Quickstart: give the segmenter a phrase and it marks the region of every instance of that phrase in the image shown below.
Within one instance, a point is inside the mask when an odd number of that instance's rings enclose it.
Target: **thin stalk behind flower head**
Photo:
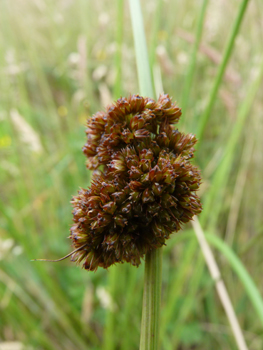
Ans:
[[[143,304],[141,330],[140,350],[157,350],[159,342],[159,326],[160,312],[161,290],[162,254],[162,248],[158,248],[158,249],[150,251],[146,254],[145,263],[144,291],[143,298]],[[140,2],[139,0],[129,0],[135,48],[138,77],[140,90],[140,94],[152,97],[154,97],[150,68],[147,49]]]
[[[146,43],[146,39],[144,29],[143,20],[140,3],[140,0],[129,0],[133,33],[135,49],[138,78],[140,94],[143,96],[154,97],[153,87],[152,82],[148,54]]]

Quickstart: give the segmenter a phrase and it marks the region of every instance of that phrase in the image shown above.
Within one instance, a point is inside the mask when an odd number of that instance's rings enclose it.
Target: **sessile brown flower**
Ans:
[[[161,247],[172,232],[180,230],[182,224],[186,223],[202,210],[201,204],[196,192],[199,187],[201,179],[199,170],[191,164],[190,160],[193,156],[196,139],[191,133],[186,135],[173,128],[172,124],[177,123],[181,115],[181,109],[173,104],[168,95],[161,95],[157,102],[149,98],[144,98],[138,95],[133,95],[128,98],[121,98],[114,104],[108,107],[106,112],[98,112],[87,121],[87,141],[83,149],[84,154],[88,157],[87,168],[95,170],[91,186],[88,190],[83,189],[72,199],[74,220],[70,235],[75,251],[72,255],[72,260],[78,263],[83,262],[83,267],[88,270],[95,270],[99,267],[106,268],[113,264],[126,261],[137,267],[140,263],[142,258],[150,250]]]

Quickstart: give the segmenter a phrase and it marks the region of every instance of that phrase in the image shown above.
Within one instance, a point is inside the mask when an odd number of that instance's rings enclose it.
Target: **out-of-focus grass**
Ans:
[[[104,106],[114,96],[138,92],[132,35],[127,3],[123,1],[106,2],[66,1],[52,2],[45,0],[19,2],[12,0],[0,2],[0,255],[0,342],[20,341],[28,349],[137,349],[139,340],[143,278],[143,266],[137,269],[125,264],[93,273],[85,272],[67,260],[58,264],[29,262],[34,258],[55,258],[65,255],[69,250],[68,234],[71,223],[70,197],[80,188],[88,186],[90,177],[81,148],[85,142],[84,124],[87,117]],[[202,168],[203,182],[201,192],[205,210],[200,219],[207,228],[231,244],[231,248],[240,258],[258,289],[263,294],[262,277],[262,160],[262,92],[263,6],[261,1],[249,2],[211,113],[207,122],[195,161]],[[238,12],[239,1],[221,2],[211,1],[207,4],[200,34],[202,3],[190,1],[148,1],[142,2],[151,65],[161,70],[162,83],[166,92],[187,107],[187,114],[182,117],[181,128],[188,132],[198,131],[201,116],[205,111],[232,24]],[[192,240],[174,244],[172,238],[164,249],[163,278],[162,339],[163,349],[235,349],[234,340],[198,247]],[[235,273],[226,261],[218,255],[218,261],[248,345],[251,350],[262,350],[262,326],[252,307],[247,293]],[[195,38],[202,42],[197,52],[194,48]]]

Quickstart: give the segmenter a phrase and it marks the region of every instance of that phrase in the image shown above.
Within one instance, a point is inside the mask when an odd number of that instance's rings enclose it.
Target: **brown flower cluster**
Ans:
[[[200,184],[200,171],[189,162],[193,155],[196,138],[191,134],[184,135],[170,125],[177,123],[181,115],[181,109],[173,104],[168,95],[161,95],[157,102],[149,98],[144,98],[138,95],[133,95],[128,98],[121,98],[114,104],[108,107],[106,112],[98,112],[89,119],[87,125],[87,141],[83,149],[84,154],[88,157],[87,168],[95,170],[91,186],[88,190],[83,189],[72,199],[74,220],[70,237],[76,250],[72,256],[72,260],[78,263],[83,262],[83,267],[88,270],[95,270],[100,266],[106,268],[115,263],[127,261],[136,266],[140,264],[142,257],[150,250],[161,247],[172,232],[180,230],[182,224],[188,222],[195,215],[201,212],[201,203],[196,194]]]

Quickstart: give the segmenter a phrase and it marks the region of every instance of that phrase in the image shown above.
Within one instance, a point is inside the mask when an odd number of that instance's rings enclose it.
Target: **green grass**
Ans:
[[[79,187],[88,187],[90,178],[81,149],[85,142],[85,119],[102,108],[108,97],[115,98],[139,92],[134,46],[128,5],[126,1],[74,2],[28,1],[20,2],[12,0],[0,2],[0,296],[0,342],[19,341],[28,349],[92,349],[139,349],[143,281],[143,265],[137,269],[126,264],[91,273],[82,270],[69,261],[58,263],[39,263],[29,261],[35,258],[58,258],[70,252],[69,230],[71,223],[71,196],[76,194]],[[203,173],[203,183],[200,191],[204,208],[200,220],[204,228],[218,237],[209,239],[214,251],[248,346],[252,350],[262,350],[263,323],[252,305],[258,309],[263,294],[262,279],[263,259],[262,198],[262,89],[263,41],[262,14],[263,6],[261,1],[249,2],[239,27],[235,21],[242,5],[237,1],[225,2],[159,1],[153,2],[146,0],[142,5],[151,68],[160,68],[163,87],[186,110],[179,127],[188,132],[200,132],[201,138],[195,160]],[[236,344],[199,248],[195,241],[181,238],[191,226],[187,226],[182,234],[175,234],[163,249],[163,289],[161,319],[161,349],[201,350],[220,349],[236,349]],[[112,308],[104,304],[105,293],[112,295]],[[22,124],[12,117],[11,110],[18,111]],[[208,48],[213,48],[219,64],[212,60]],[[163,56],[156,55],[156,47],[162,47]],[[104,73],[100,78],[93,73],[99,68]],[[181,32],[188,33],[188,41]],[[240,266],[244,266],[243,278]]]

